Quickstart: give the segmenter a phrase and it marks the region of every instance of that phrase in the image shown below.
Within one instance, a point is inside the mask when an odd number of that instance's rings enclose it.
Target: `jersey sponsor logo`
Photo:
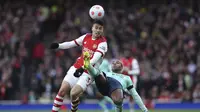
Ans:
[[[94,53],[95,52],[89,49],[84,47],[83,50],[83,52],[89,52],[90,56],[91,57],[92,57]]]

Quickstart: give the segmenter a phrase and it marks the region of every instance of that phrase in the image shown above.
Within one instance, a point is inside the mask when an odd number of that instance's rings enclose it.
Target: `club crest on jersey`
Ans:
[[[93,49],[97,48],[97,45],[95,43],[93,46]]]

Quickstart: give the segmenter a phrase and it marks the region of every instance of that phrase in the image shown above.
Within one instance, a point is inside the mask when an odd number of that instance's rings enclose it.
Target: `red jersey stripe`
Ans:
[[[103,55],[101,57],[105,56],[104,55],[103,52],[102,52],[98,50],[95,51],[98,52],[99,52]]]

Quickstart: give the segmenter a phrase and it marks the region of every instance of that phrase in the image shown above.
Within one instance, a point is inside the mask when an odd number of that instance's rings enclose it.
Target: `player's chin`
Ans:
[[[97,38],[102,36],[100,35],[102,34],[97,34],[96,36]]]
[[[102,35],[99,33],[94,33],[95,38],[96,37],[100,37]]]

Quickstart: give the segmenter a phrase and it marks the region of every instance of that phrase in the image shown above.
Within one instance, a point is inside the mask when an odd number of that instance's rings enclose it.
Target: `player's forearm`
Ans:
[[[67,42],[59,43],[59,47],[57,48],[62,49],[66,49],[71,48],[77,46],[75,42],[73,41],[69,41],[71,42]]]
[[[103,55],[99,52],[95,52],[91,60],[90,61],[91,65],[93,65],[98,62],[98,61],[101,57]]]
[[[129,73],[127,74],[132,75],[139,75],[140,74],[140,70],[139,69],[135,69],[127,72]]]
[[[146,112],[147,110],[147,109],[143,102],[141,98],[135,89],[136,88],[133,88],[128,91],[131,93],[131,94],[134,100],[138,105],[143,112]]]

